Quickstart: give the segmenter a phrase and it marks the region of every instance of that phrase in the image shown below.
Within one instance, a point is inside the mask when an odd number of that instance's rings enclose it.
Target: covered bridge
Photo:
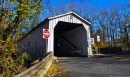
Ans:
[[[39,24],[29,32],[22,38],[19,40],[18,44],[19,52],[24,52],[26,51],[33,59],[37,59],[41,57],[45,57],[45,56],[48,52],[52,52],[54,56],[87,56],[92,55],[91,44],[89,43],[90,37],[90,29],[91,23],[86,20],[77,14],[73,12],[69,12],[64,14],[63,14],[52,17],[50,17],[46,19]],[[46,43],[46,39],[44,39],[42,35],[43,35],[43,29],[49,29],[50,33],[50,36],[47,42],[47,43]],[[46,49],[46,44],[47,44],[47,52]]]

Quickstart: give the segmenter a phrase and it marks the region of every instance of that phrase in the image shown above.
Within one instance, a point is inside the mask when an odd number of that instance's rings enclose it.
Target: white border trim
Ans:
[[[63,16],[70,14],[74,14],[78,17],[91,25],[91,23],[83,18],[83,17],[80,16],[74,12],[67,12],[69,13],[62,14],[55,16],[47,18],[51,20],[52,19],[53,19]]]

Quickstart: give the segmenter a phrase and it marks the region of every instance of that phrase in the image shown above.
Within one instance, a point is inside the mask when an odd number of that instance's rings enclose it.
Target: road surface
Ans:
[[[57,63],[64,66],[67,71],[67,73],[66,77],[130,77],[130,61],[122,61],[106,58],[94,58],[78,57],[58,57],[59,62]]]

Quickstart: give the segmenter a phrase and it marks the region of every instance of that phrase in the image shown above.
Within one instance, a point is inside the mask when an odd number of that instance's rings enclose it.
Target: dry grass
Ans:
[[[94,54],[92,58],[100,58],[106,56],[103,54]]]
[[[102,54],[94,54],[92,58],[108,58],[112,59],[119,60],[129,61],[130,59],[130,57],[121,57],[117,55],[118,56],[106,56]]]
[[[113,56],[108,56],[110,57],[105,57],[107,58],[119,60],[129,61],[130,59],[130,57],[125,57]]]
[[[64,66],[60,65],[57,64],[55,59],[54,61],[53,59],[53,62],[51,66],[45,76],[46,77],[66,77],[67,70],[65,70]]]

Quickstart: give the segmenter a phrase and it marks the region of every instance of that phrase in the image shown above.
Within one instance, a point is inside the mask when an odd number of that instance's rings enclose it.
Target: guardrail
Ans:
[[[19,74],[14,76],[15,77],[44,77],[47,71],[50,67],[51,66],[53,57],[52,58],[52,53],[49,53],[44,59],[35,65],[24,71]]]

